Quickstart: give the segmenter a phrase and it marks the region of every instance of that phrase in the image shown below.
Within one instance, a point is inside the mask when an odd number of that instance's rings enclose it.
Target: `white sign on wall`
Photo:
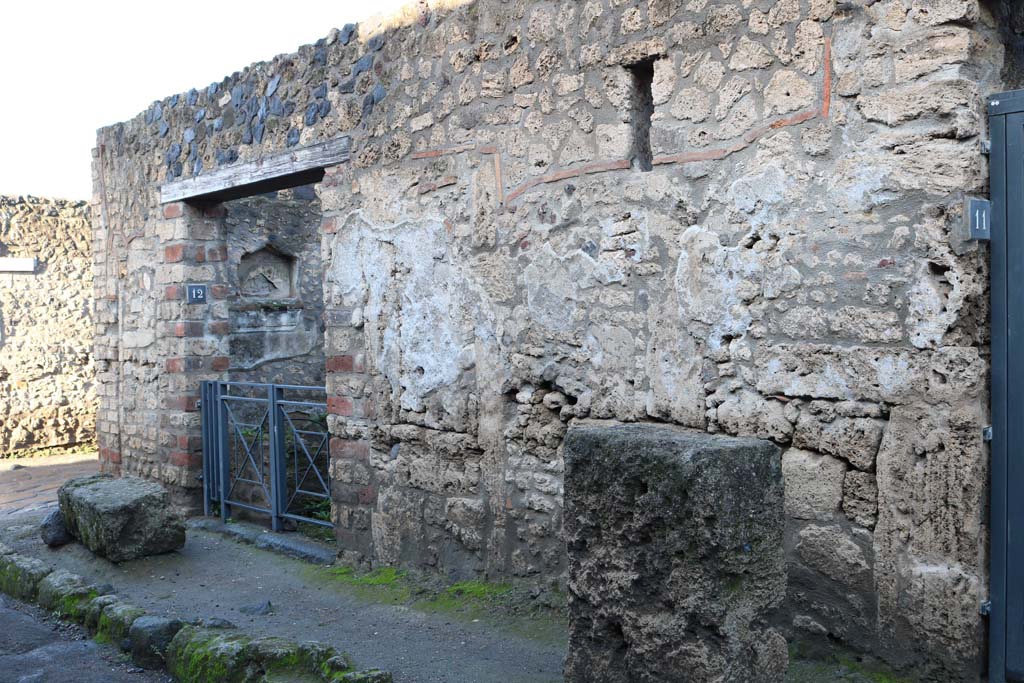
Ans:
[[[35,272],[37,262],[36,258],[28,258],[0,257],[0,272]]]

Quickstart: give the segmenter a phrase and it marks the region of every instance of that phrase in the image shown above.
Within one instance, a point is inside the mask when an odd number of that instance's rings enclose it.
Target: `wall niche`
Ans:
[[[239,293],[244,299],[273,300],[290,299],[296,297],[296,259],[280,252],[268,245],[254,252],[244,254],[240,260],[238,268]]]

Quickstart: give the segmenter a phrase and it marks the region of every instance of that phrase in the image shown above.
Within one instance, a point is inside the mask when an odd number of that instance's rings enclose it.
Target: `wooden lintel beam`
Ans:
[[[228,200],[319,181],[325,168],[349,161],[350,137],[344,136],[320,143],[268,156],[258,160],[226,167],[195,177],[167,183],[160,187],[161,203],[184,201],[201,203]]]

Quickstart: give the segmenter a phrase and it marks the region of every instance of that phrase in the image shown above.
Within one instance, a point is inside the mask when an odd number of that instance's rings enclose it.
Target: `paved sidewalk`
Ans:
[[[0,460],[0,518],[46,508],[56,503],[57,489],[68,479],[97,472],[99,467],[98,459],[95,453],[82,453],[71,455],[59,455],[34,458],[12,459]]]

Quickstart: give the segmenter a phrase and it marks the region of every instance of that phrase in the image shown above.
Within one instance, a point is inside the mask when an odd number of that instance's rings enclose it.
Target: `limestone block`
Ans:
[[[838,526],[825,526],[811,525],[801,531],[797,545],[797,554],[805,564],[831,579],[841,583],[864,586],[871,583],[871,567],[864,551],[854,540],[850,534]]]
[[[847,518],[859,525],[869,528],[874,528],[877,512],[877,487],[873,474],[850,469],[846,474],[843,483],[843,497],[842,506]]]
[[[928,26],[957,21],[969,21],[976,20],[979,15],[979,0],[914,0],[911,7],[911,16],[917,23]]]
[[[792,70],[780,70],[774,75],[765,88],[765,97],[766,113],[783,114],[800,110],[813,104],[816,96],[814,89],[808,81]]]
[[[841,506],[843,495],[843,484],[847,466],[840,460],[827,455],[814,453],[796,448],[789,448],[782,457],[782,467],[785,485],[785,509],[788,516],[799,519],[830,521],[836,516]]]
[[[947,405],[940,411],[919,403],[894,407],[877,459],[878,517],[874,535],[875,568],[881,635],[890,643],[914,641],[912,654],[931,680],[975,680],[984,623],[977,610],[984,582],[985,514],[987,459],[981,433],[985,419],[980,405],[973,403]]]
[[[652,425],[608,425],[590,423],[571,428],[565,441],[566,477],[565,533],[569,552],[570,640],[565,679],[573,683],[619,682],[629,680],[686,681],[782,681],[788,658],[783,637],[763,624],[766,612],[782,600],[785,589],[782,483],[779,450],[771,442],[725,437]]]
[[[101,474],[69,480],[58,491],[60,506],[70,533],[92,551],[114,562],[120,562],[179,549],[185,544],[185,529],[183,520],[172,510],[169,493],[158,483],[131,477],[115,479],[107,475]]]
[[[837,417],[828,421],[828,416],[817,415],[805,409],[800,415],[793,438],[794,445],[800,447],[819,451],[843,458],[859,469],[866,471],[873,469],[875,457],[885,428],[885,421],[869,418]]]

